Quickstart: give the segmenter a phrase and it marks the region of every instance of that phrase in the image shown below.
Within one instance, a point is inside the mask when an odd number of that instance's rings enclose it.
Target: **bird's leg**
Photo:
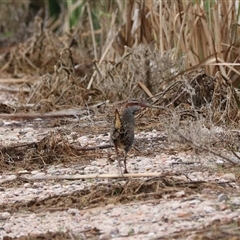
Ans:
[[[125,150],[124,159],[124,169],[125,167],[124,173],[128,173],[126,165],[127,152]]]
[[[117,158],[119,171],[121,176],[123,176],[123,174],[121,166],[121,162],[119,158],[118,149],[116,145],[115,147]]]

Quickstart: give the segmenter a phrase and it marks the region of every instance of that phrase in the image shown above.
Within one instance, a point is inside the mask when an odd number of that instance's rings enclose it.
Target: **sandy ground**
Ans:
[[[74,239],[136,239],[157,239],[161,238],[190,239],[196,239],[199,234],[209,236],[209,239],[220,232],[224,232],[224,236],[230,236],[229,229],[234,228],[236,237],[240,231],[236,231],[240,217],[240,195],[238,179],[235,173],[230,169],[225,171],[219,170],[224,163],[220,158],[209,154],[196,155],[193,150],[179,151],[174,151],[174,146],[166,142],[167,135],[153,128],[153,131],[137,132],[135,144],[137,148],[141,145],[141,152],[133,149],[129,154],[127,163],[130,173],[159,173],[159,177],[118,178],[62,180],[48,180],[48,176],[71,176],[95,174],[118,174],[117,161],[113,161],[115,153],[113,148],[98,150],[89,162],[58,163],[47,165],[42,169],[9,168],[3,171],[0,178],[1,185],[0,206],[0,219],[1,223],[0,234],[1,239],[7,236],[14,238],[28,236],[32,239],[42,233],[46,237],[51,233],[65,232]],[[17,142],[19,143],[37,141],[47,135],[51,129],[47,127],[39,129],[31,122],[25,123],[14,121],[3,121],[0,131],[0,140],[2,145],[9,145]],[[73,131],[68,137],[69,141],[73,141],[71,136],[77,136],[74,141],[82,146],[97,146],[109,143],[109,133],[79,135]],[[168,146],[168,151],[162,152],[162,146]],[[26,180],[31,178],[40,178],[43,180]],[[117,192],[118,186],[121,190]],[[227,224],[228,228],[224,228]]]

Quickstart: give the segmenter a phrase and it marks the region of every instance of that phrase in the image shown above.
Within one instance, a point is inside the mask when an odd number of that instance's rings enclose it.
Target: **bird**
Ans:
[[[121,175],[123,175],[122,171],[121,164],[119,157],[119,153],[118,150],[119,148],[124,150],[124,173],[128,173],[126,164],[127,154],[131,148],[133,144],[134,140],[134,127],[135,125],[134,116],[141,108],[145,108],[150,106],[149,105],[140,101],[136,100],[132,100],[128,102],[127,102],[121,117],[118,110],[119,109],[115,109],[115,114],[114,125],[110,135],[111,141],[113,142],[115,149],[117,157],[118,163],[118,167]]]

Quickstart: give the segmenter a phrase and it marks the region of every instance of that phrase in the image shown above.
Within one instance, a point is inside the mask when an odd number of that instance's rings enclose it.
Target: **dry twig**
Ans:
[[[173,129],[174,131],[175,132],[183,139],[189,143],[196,148],[200,150],[202,150],[210,153],[221,158],[234,165],[240,166],[240,161],[234,161],[227,157],[222,155],[222,154],[216,152],[205,146],[201,145],[198,144],[194,142],[190,139],[185,136],[181,133],[175,129]]]

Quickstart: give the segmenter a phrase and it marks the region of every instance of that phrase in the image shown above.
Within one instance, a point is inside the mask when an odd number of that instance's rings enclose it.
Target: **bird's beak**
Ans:
[[[147,108],[151,108],[153,106],[147,103],[143,102],[142,102],[140,106],[143,107]]]

